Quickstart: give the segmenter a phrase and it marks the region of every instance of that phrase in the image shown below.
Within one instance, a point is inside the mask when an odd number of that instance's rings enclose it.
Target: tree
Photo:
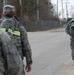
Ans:
[[[39,2],[38,6],[37,4],[37,0],[21,0],[22,2],[22,6],[20,6],[19,0],[7,0],[7,4],[10,4],[15,6],[16,8],[17,15],[20,20],[21,16],[20,18],[21,12],[22,10],[22,18],[23,16],[22,20],[25,16],[29,18],[28,19],[33,21],[37,20],[37,10],[39,10],[39,16],[40,20],[50,20],[54,18],[55,17],[54,14],[55,10],[54,12],[54,7],[51,2],[51,0],[38,0]],[[0,12],[1,10],[0,15],[2,11],[2,7],[0,7]],[[2,0],[0,1],[0,5],[2,6]],[[21,8],[22,8],[22,9],[21,10]]]
[[[3,3],[2,5],[2,0],[0,0],[0,19],[2,16],[1,17],[2,14],[2,9]]]
[[[44,0],[39,0],[40,2],[39,1],[40,5],[40,10],[39,8],[40,14],[40,19],[45,20],[50,20],[50,18],[53,18],[51,17],[53,13],[52,8],[53,10],[53,7],[51,3],[51,1],[46,0],[42,1]]]
[[[37,8],[36,1],[34,0],[22,0],[22,15],[24,16],[25,15],[29,17],[30,19],[36,12]],[[21,10],[20,12],[21,9],[20,4],[18,0],[12,1],[14,0],[8,0],[8,4],[10,4],[15,5],[17,13],[17,16],[20,17],[20,16]]]

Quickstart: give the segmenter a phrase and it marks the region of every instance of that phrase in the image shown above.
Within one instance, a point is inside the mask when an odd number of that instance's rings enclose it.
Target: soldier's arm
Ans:
[[[32,63],[32,54],[30,45],[28,39],[27,33],[24,27],[22,26],[20,26],[21,36],[21,42],[22,46],[23,56],[24,56],[26,57],[26,61],[27,65],[31,65]]]
[[[70,26],[66,24],[65,32],[70,35],[69,27]]]

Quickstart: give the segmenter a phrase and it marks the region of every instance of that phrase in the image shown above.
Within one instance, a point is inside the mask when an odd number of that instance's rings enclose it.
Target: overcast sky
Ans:
[[[64,14],[63,12],[65,18],[66,16],[66,4],[67,4],[68,10],[68,16],[71,16],[72,14],[73,11],[74,13],[74,0],[62,0],[63,2],[63,8]],[[60,17],[62,17],[62,10],[61,0],[58,0],[58,11],[61,15]],[[55,5],[55,9],[57,9],[57,0],[51,0],[51,2]],[[66,3],[66,2],[67,2],[67,3]]]

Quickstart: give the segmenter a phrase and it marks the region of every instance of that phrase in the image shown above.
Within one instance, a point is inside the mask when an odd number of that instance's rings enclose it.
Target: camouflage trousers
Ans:
[[[72,36],[71,38],[70,41],[71,39],[70,44],[71,50],[72,50],[71,54],[72,56],[72,60],[74,60],[74,38]]]

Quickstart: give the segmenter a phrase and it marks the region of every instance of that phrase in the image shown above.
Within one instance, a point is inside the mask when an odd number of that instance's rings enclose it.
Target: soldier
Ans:
[[[74,62],[74,18],[68,18],[67,21],[66,30],[65,28],[66,33],[70,36],[70,41],[71,39],[70,44],[70,46],[72,51],[71,55],[72,53],[72,59]],[[74,64],[73,65],[74,67]]]
[[[22,58],[22,61],[25,56],[26,59],[26,71],[29,72],[31,71],[32,57],[31,48],[28,40],[27,33],[24,27],[21,25],[20,24],[15,18],[16,14],[15,9],[15,7],[11,5],[5,5],[3,8],[3,14],[2,12],[3,16],[3,19],[1,25],[2,30],[6,31],[10,36],[14,42],[15,45],[19,53]]]
[[[23,75],[23,70],[22,70],[23,68],[23,64],[21,63],[23,63],[21,58],[13,42],[13,40],[11,40],[11,39],[7,33],[1,30],[0,31],[0,75]]]

